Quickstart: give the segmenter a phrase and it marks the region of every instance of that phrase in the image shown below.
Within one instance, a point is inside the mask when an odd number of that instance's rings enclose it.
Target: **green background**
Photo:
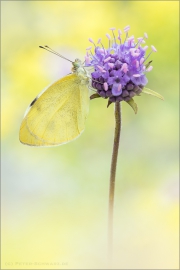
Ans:
[[[106,33],[110,33],[109,27],[123,28],[127,25],[131,26],[130,35],[141,36],[147,31],[149,38],[146,45],[154,45],[158,51],[151,56],[153,67],[153,71],[148,74],[148,87],[164,96],[164,102],[148,95],[134,98],[138,105],[138,115],[134,114],[132,109],[125,103],[122,104],[122,129],[116,183],[114,227],[114,259],[113,268],[118,269],[178,269],[178,161],[178,122],[179,44],[178,37],[179,1],[23,1],[2,1],[1,6],[2,56],[2,193],[2,269],[107,269],[107,220],[109,177],[114,127],[114,109],[112,105],[106,109],[107,100],[99,99],[90,102],[90,111],[85,130],[81,137],[69,144],[53,148],[34,148],[21,145],[18,138],[19,129],[26,107],[44,87],[70,72],[71,67],[70,63],[38,48],[39,45],[48,45],[72,60],[76,58],[84,59],[86,48],[90,45],[88,41],[89,36],[95,40],[102,36],[103,45],[107,45]]]

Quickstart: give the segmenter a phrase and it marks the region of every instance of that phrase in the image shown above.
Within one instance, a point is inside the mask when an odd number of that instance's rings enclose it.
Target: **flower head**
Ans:
[[[151,71],[153,67],[146,62],[151,53],[157,51],[155,47],[152,44],[150,53],[146,56],[148,46],[143,46],[143,44],[148,37],[146,32],[143,37],[138,38],[135,40],[134,36],[128,37],[128,33],[130,29],[130,26],[126,26],[124,29],[125,37],[123,43],[122,35],[122,31],[118,29],[117,38],[114,32],[116,28],[109,28],[112,32],[113,36],[112,38],[107,32],[106,36],[108,39],[109,47],[105,49],[101,42],[101,39],[98,40],[98,43],[94,50],[89,56],[88,60],[85,59],[86,66],[93,66],[94,70],[91,74],[92,83],[92,87],[97,90],[98,95],[104,98],[109,98],[109,102],[112,103],[112,102],[129,101],[135,96],[140,94],[148,81],[146,73]]]

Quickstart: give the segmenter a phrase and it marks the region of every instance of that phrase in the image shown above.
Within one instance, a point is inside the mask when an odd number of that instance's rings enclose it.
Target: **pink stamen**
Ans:
[[[134,36],[132,36],[127,39],[128,41],[128,45],[131,45],[134,41]]]
[[[117,28],[113,27],[109,29],[112,30],[112,31],[116,29]]]
[[[129,51],[131,51],[131,55],[134,57],[137,57],[141,54],[137,51],[139,50],[133,49],[131,50]]]
[[[112,57],[109,57],[105,59],[104,62],[104,63],[108,62],[111,58]]]
[[[129,51],[132,53],[130,54],[135,53],[139,53],[139,49],[133,48],[132,47]]]
[[[108,66],[111,68],[115,67],[114,66],[114,64],[112,63],[108,63]]]
[[[138,74],[134,74],[133,77],[140,77],[142,75]]]
[[[104,49],[99,49],[99,52],[104,53]]]
[[[129,71],[127,63],[124,63],[121,68],[121,70],[125,73],[127,73],[128,69]]]
[[[118,31],[119,36],[123,35],[122,34],[122,32],[119,28]]]
[[[151,46],[152,50],[155,52],[157,52],[157,50],[152,44]]]
[[[127,39],[129,40],[127,41],[133,41],[134,40],[134,36],[133,35]]]
[[[107,32],[106,36],[110,41],[111,37],[110,36]]]
[[[136,68],[139,68],[139,61],[136,61]]]
[[[144,59],[143,56],[140,60],[140,64],[141,66],[144,61]]]
[[[122,85],[120,84],[119,83],[117,91],[120,92]]]
[[[130,30],[130,26],[129,25],[125,27],[124,30],[125,33],[129,31]]]
[[[85,56],[85,60],[86,64],[89,64],[90,62],[90,58],[87,56]]]
[[[91,50],[92,49],[91,45],[90,47],[86,48],[86,50]]]
[[[147,33],[144,33],[144,36],[147,40],[148,38],[148,37]]]
[[[153,66],[149,66],[146,70],[148,72],[152,70],[153,68]]]
[[[137,41],[135,48],[137,45],[141,45],[139,44],[143,43],[143,37],[141,37],[137,38],[138,42]]]
[[[103,72],[103,68],[101,66],[97,65],[97,66],[101,72]]]
[[[98,45],[101,41],[101,38],[99,38],[97,42]]]
[[[107,91],[108,90],[108,86],[107,82],[104,82],[103,87],[104,85],[104,90]]]
[[[94,44],[94,40],[93,42],[92,38],[89,38],[89,42],[90,42]]]
[[[102,73],[106,73],[105,69],[104,71],[103,68],[101,66],[97,65],[97,66]]]
[[[148,46],[145,46],[143,49],[145,52],[148,48]]]

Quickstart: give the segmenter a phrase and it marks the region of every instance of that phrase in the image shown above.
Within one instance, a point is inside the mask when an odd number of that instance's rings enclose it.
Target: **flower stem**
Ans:
[[[109,204],[108,223],[108,255],[109,265],[110,267],[112,263],[113,253],[113,219],[114,201],[115,181],[116,172],[116,168],[118,153],[119,143],[120,139],[121,123],[121,111],[120,102],[116,102],[115,105],[115,124],[114,141],[112,157],[111,164],[110,180],[109,195]]]

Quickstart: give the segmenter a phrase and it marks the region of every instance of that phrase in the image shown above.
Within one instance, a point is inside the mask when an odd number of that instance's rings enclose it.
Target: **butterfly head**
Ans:
[[[74,60],[76,61],[72,62],[73,68],[72,66],[72,71],[75,72],[81,67],[82,67],[83,63],[82,62],[80,59],[76,59]]]

